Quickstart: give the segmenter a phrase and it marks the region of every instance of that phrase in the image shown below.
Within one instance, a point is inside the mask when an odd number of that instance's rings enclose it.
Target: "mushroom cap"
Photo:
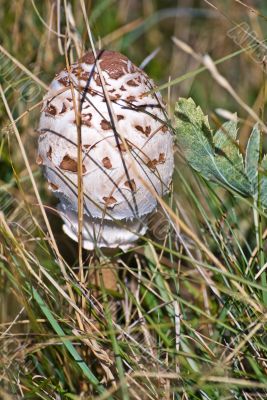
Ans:
[[[147,227],[143,221],[139,221],[135,219],[131,221],[121,220],[116,222],[108,220],[94,219],[84,215],[83,221],[82,238],[83,238],[82,247],[88,250],[93,250],[96,246],[99,247],[115,248],[119,247],[124,251],[128,250],[132,245],[135,242],[139,239],[139,236],[145,234]],[[77,231],[78,233],[78,222],[77,213],[71,211],[60,205],[59,208],[60,214],[64,222],[63,229],[64,232],[75,241],[78,242]]]
[[[77,187],[78,183],[76,106],[81,112],[82,162],[84,201],[84,215],[89,218],[106,220],[138,220],[155,209],[157,204],[156,195],[161,196],[168,192],[173,170],[173,136],[168,127],[168,122],[160,93],[146,93],[156,87],[146,73],[137,67],[126,57],[118,52],[108,51],[100,51],[97,56],[113,111],[110,111],[103,89],[93,53],[89,52],[77,62],[71,65],[69,71],[65,69],[56,75],[50,86],[49,90],[44,98],[39,127],[40,134],[38,160],[44,167],[45,174],[51,189],[69,212],[77,213],[78,205]],[[70,81],[72,82],[74,90],[72,92]]]

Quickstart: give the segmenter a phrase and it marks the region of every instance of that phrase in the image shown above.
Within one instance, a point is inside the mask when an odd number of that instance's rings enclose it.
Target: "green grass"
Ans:
[[[0,9],[0,29],[1,45],[14,59],[0,51],[0,81],[3,92],[14,119],[30,165],[30,175],[2,99],[0,109],[1,128],[0,140],[0,399],[151,399],[178,400],[265,399],[267,395],[267,311],[266,307],[267,289],[264,273],[255,278],[266,262],[266,210],[262,210],[260,200],[255,204],[204,180],[186,164],[181,150],[176,145],[176,163],[172,193],[163,200],[167,211],[151,219],[149,234],[126,253],[94,254],[83,251],[84,281],[79,276],[78,246],[63,234],[60,219],[54,211],[57,201],[49,194],[45,180],[35,162],[38,136],[37,130],[42,97],[54,74],[65,67],[65,55],[61,54],[57,34],[57,8],[54,2],[9,1],[3,0]],[[137,65],[158,47],[159,51],[145,70],[162,88],[172,116],[175,103],[179,96],[194,98],[216,127],[223,122],[214,112],[219,107],[238,114],[240,118],[239,140],[243,149],[254,121],[234,98],[217,83],[198,61],[175,46],[171,38],[175,36],[189,45],[199,54],[210,53],[219,70],[242,100],[263,118],[266,100],[265,77],[261,65],[252,59],[248,46],[240,49],[226,34],[236,24],[246,21],[260,40],[265,40],[267,7],[263,1],[244,1],[257,11],[257,14],[234,0],[216,2],[217,11],[203,1],[145,0],[136,2],[100,0],[96,2],[86,2],[86,10],[95,41],[101,40],[107,48],[122,51]],[[90,47],[80,3],[72,1],[73,25],[70,54],[75,60],[78,42],[86,49]],[[51,241],[31,180],[35,182],[56,241]],[[65,1],[61,1],[61,34],[66,26]],[[184,15],[166,12],[169,8],[188,9]],[[263,135],[262,150],[266,153],[266,139]]]

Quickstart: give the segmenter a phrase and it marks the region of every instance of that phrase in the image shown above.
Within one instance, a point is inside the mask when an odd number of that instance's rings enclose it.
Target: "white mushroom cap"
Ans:
[[[145,234],[147,228],[145,224],[135,219],[131,221],[129,220],[123,223],[120,220],[116,225],[113,221],[107,220],[103,221],[97,218],[92,219],[85,215],[83,221],[83,228],[82,232],[83,242],[82,244],[84,249],[93,250],[96,246],[114,248],[120,247],[124,251],[128,250],[134,242],[138,240],[139,236]],[[61,216],[64,221],[63,229],[66,234],[74,240],[77,241],[78,224],[77,213],[64,208],[60,205]]]
[[[162,196],[167,193],[173,172],[173,137],[168,127],[163,103],[160,94],[144,94],[155,87],[153,81],[122,54],[110,51],[103,51],[98,53],[99,64],[103,74],[106,89],[112,104],[112,113],[109,109],[97,70],[93,53],[89,52],[80,60],[70,66],[70,74],[66,69],[59,73],[52,82],[43,102],[39,128],[40,132],[38,161],[44,166],[45,174],[50,186],[61,202],[61,214],[65,222],[65,232],[72,238],[76,239],[78,228],[77,216],[78,200],[77,127],[71,88],[70,78],[74,86],[75,103],[81,106],[81,132],[83,148],[83,160],[82,164],[84,196],[84,224],[83,235],[85,248],[92,248],[96,245],[95,231],[99,231],[97,243],[99,247],[124,247],[133,242],[145,231],[144,216],[152,212],[157,206],[156,194]],[[127,222],[128,231],[115,221]],[[117,120],[117,132],[112,119],[113,112]]]

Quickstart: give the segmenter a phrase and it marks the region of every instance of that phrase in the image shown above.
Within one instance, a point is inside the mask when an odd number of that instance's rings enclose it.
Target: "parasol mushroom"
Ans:
[[[168,192],[173,172],[173,137],[170,131],[163,101],[159,93],[148,94],[156,86],[145,72],[137,67],[126,57],[118,52],[108,51],[100,51],[97,56],[104,80],[106,90],[112,106],[107,102],[93,53],[88,51],[78,62],[71,65],[69,70],[65,69],[55,76],[43,101],[39,127],[39,141],[37,162],[43,166],[45,175],[49,183],[49,187],[60,200],[59,209],[64,222],[63,230],[73,239],[77,241],[78,225],[78,194],[77,129],[74,103],[79,104],[82,148],[82,168],[84,212],[82,232],[83,236],[83,247],[91,250],[95,247],[119,247],[125,250],[147,231],[146,216],[152,213],[157,207],[157,195],[162,196]]]

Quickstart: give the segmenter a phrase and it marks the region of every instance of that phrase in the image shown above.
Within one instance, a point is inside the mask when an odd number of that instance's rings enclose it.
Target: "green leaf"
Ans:
[[[267,155],[265,155],[262,160],[260,170],[263,172],[260,172],[260,178],[261,176],[260,185],[260,200],[262,207],[267,208]]]
[[[249,138],[246,150],[245,163],[245,167],[246,173],[251,184],[251,190],[254,195],[258,194],[257,193],[258,185],[258,166],[259,162],[260,144],[260,132],[258,124],[256,124],[253,129],[251,134]]]
[[[236,141],[237,133],[237,123],[232,121],[226,123],[213,136],[207,118],[199,107],[198,108],[192,99],[185,99],[181,98],[176,104],[175,114],[177,138],[184,152],[185,157],[192,168],[199,172],[205,178],[221,184],[245,196],[250,195],[251,187],[245,172],[243,160],[242,156],[239,151],[239,146]]]
[[[227,186],[247,196],[250,194],[250,184],[245,172],[243,158],[239,150],[239,145],[237,141],[237,121],[228,121],[222,125],[222,127],[214,134],[215,154],[215,161],[218,169],[214,171],[217,176],[218,180],[225,184]],[[220,175],[217,175],[219,171]]]
[[[184,154],[187,160],[192,167],[203,175],[206,179],[211,179],[213,175],[213,170],[211,166],[213,162],[214,154],[212,135],[207,118],[204,115],[201,109],[197,107],[192,99],[185,99],[181,98],[176,104],[175,112],[176,122],[176,129],[179,142],[184,152]]]

